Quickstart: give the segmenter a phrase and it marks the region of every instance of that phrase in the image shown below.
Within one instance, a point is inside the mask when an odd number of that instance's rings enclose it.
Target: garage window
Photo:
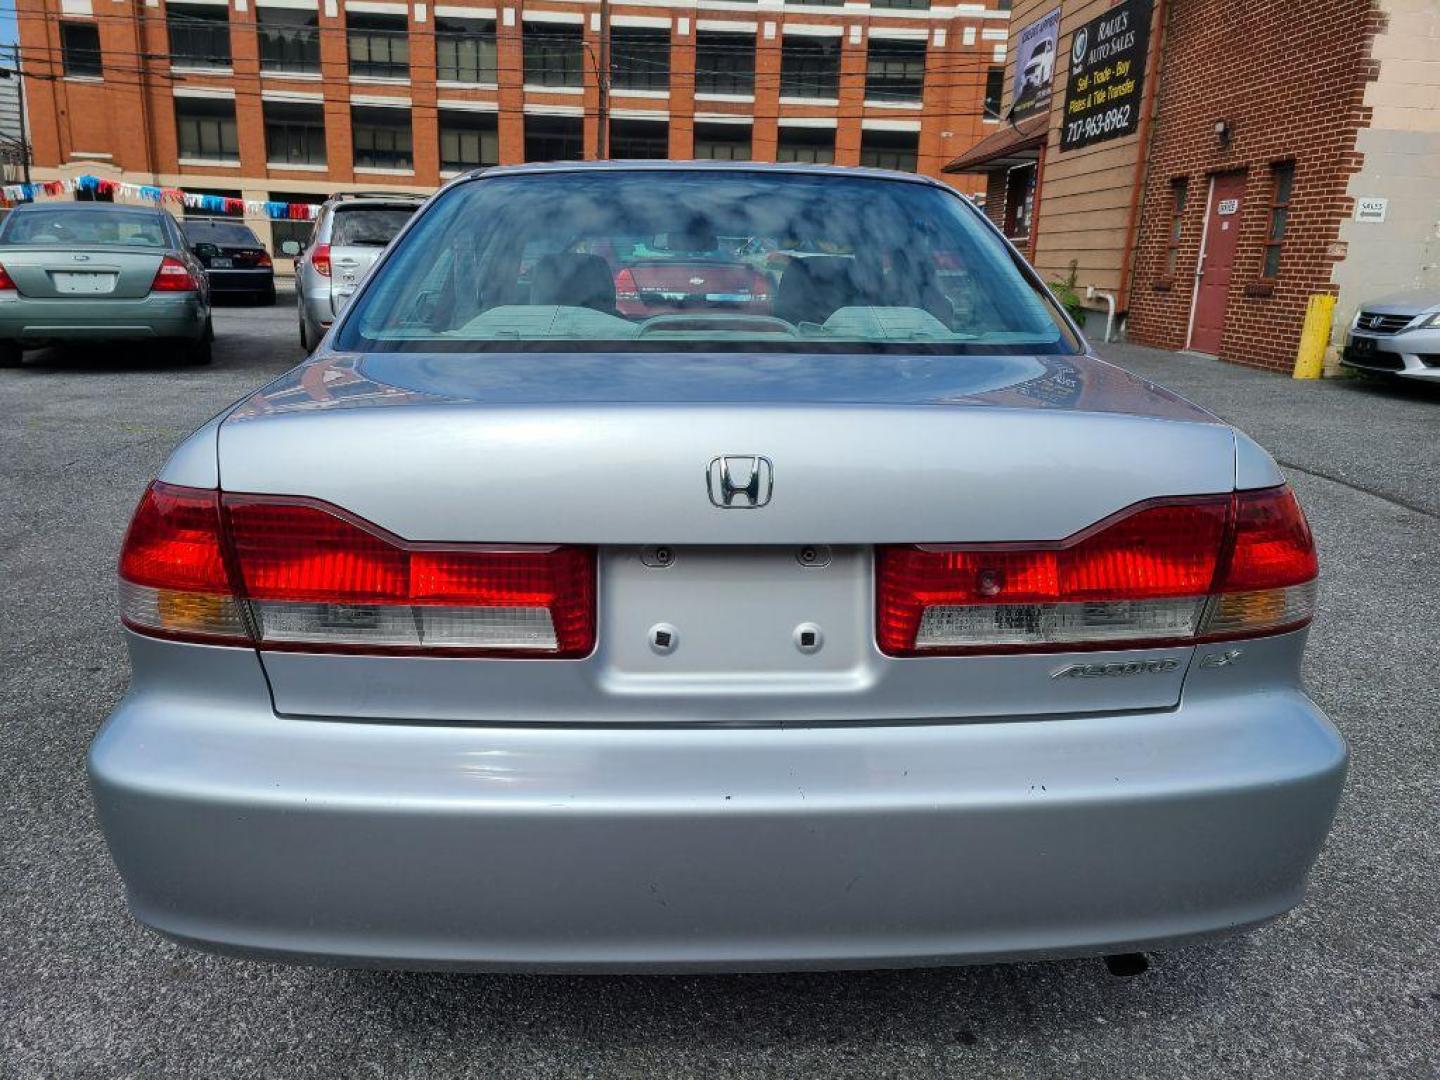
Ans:
[[[613,88],[623,90],[666,91],[669,87],[670,63],[670,38],[668,29],[618,27],[612,32],[610,56]]]
[[[755,39],[753,34],[700,31],[695,34],[696,63],[695,88],[697,93],[748,96],[754,93],[755,53]]]
[[[918,103],[922,100],[925,72],[926,46],[924,41],[896,40],[871,38],[868,49],[866,97],[875,101],[910,102]]]
[[[352,76],[409,79],[408,26],[404,15],[346,13],[349,72]]]
[[[171,4],[166,6],[166,19],[172,66],[202,68],[230,68],[231,60],[228,7],[199,4]]]
[[[366,169],[409,170],[413,168],[412,136],[409,109],[352,106],[352,134],[354,153],[354,167],[361,170]]]
[[[316,12],[265,6],[255,8],[256,16],[261,70],[265,72],[294,73],[318,73],[320,69],[320,40]]]
[[[497,48],[495,22],[488,20],[436,18],[435,31],[438,81],[470,84],[496,84]]]
[[[791,34],[784,37],[782,46],[780,92],[782,96],[832,100],[838,98],[840,70],[840,38],[803,36]]]
[[[499,160],[498,149],[498,118],[496,114],[461,110],[440,110],[439,117],[441,168],[448,171],[459,171],[497,164]]]
[[[813,128],[784,126],[779,129],[776,157],[777,162],[787,163],[794,162],[803,163],[834,164],[836,128]]]
[[[530,23],[523,27],[523,57],[524,83],[528,85],[578,87],[583,85],[584,48],[582,27],[564,24]]]

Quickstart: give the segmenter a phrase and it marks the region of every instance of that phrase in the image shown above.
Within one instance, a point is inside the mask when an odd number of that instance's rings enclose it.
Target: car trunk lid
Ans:
[[[0,259],[22,296],[35,298],[114,299],[143,297],[148,294],[165,252],[154,248],[143,249],[98,245],[91,247],[7,247],[0,251]]]
[[[679,722],[914,720],[1173,706],[1191,650],[1174,648],[1079,654],[1141,663],[1134,678],[1055,679],[1072,659],[1063,654],[898,659],[881,655],[875,645],[874,545],[1059,540],[1143,499],[1229,491],[1234,483],[1233,434],[1201,411],[1105,365],[1075,357],[472,356],[331,357],[306,366],[244,403],[220,428],[221,483],[225,490],[323,499],[408,541],[594,546],[599,564],[598,647],[584,660],[458,659],[429,656],[343,656],[261,650],[279,710],[287,713],[464,721]],[[717,458],[731,459],[736,483],[750,479],[751,460],[766,462],[765,500],[740,497],[728,508],[715,496]]]

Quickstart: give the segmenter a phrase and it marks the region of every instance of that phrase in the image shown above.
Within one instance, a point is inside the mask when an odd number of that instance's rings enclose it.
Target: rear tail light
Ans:
[[[751,300],[757,302],[766,302],[770,301],[771,285],[771,279],[763,273],[755,272],[752,276],[750,291]]]
[[[616,275],[614,281],[616,291],[617,301],[638,301],[640,297],[638,285],[631,270],[622,268]]]
[[[122,611],[125,623],[137,632],[189,640],[254,643],[266,648],[353,652],[426,652],[558,657],[581,657],[592,651],[595,635],[595,557],[589,548],[419,544],[408,542],[325,504],[303,499],[229,495],[156,483],[142,499],[123,547],[120,566]]]
[[[315,246],[310,256],[311,267],[318,273],[327,277],[331,276],[331,245],[322,243]]]
[[[254,263],[257,267],[264,268],[272,268],[273,264],[272,259],[269,253],[262,250],[256,254]]]
[[[199,287],[198,283],[187,267],[180,260],[168,255],[163,258],[150,287],[152,292],[182,292],[197,291]]]
[[[15,283],[4,266],[0,264],[0,291],[18,291]]]
[[[1276,632],[1304,625],[1312,617],[1318,568],[1311,534],[1292,492],[1284,487],[1231,495],[1156,501],[1133,507],[1059,543],[898,546],[877,549],[877,639],[882,652],[898,656],[985,652],[1032,652],[1183,644]]]

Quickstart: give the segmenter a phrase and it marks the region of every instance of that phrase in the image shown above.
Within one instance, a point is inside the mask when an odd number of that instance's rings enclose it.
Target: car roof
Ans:
[[[711,160],[608,160],[535,163],[485,167],[466,174],[462,179],[561,172],[623,171],[668,172],[730,172],[814,175],[832,177],[856,177],[916,183],[952,191],[950,186],[929,177],[914,173],[873,168],[800,163],[769,163]]]

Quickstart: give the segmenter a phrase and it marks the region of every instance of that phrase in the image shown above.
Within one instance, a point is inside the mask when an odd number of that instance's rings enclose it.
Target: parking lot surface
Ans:
[[[113,566],[126,520],[141,491],[178,439],[226,404],[300,359],[291,297],[276,307],[217,310],[216,365],[198,370],[118,349],[32,354],[24,369],[0,371],[0,959],[0,1077],[816,1076],[1155,1077],[1435,1076],[1440,1073],[1440,635],[1440,392],[1347,381],[1308,383],[1123,345],[1101,351],[1239,423],[1283,461],[1318,533],[1324,585],[1306,668],[1312,691],[1350,740],[1354,762],[1341,812],[1302,909],[1245,937],[1158,956],[1147,976],[1117,981],[1096,961],[893,972],[704,977],[445,976],[294,968],[199,955],[164,941],[132,922],[91,812],[82,763],[88,740],[124,690],[128,671],[114,612]]]

